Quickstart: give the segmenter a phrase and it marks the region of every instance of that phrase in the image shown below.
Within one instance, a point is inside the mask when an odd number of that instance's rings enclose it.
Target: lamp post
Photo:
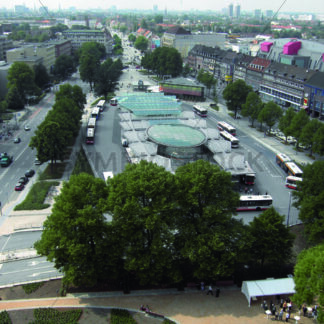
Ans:
[[[288,228],[289,224],[290,213],[291,201],[291,192],[289,192],[289,203],[288,208],[287,221],[287,225],[286,225]]]

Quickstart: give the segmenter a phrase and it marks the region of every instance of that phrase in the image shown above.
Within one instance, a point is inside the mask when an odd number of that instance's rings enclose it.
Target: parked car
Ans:
[[[35,173],[36,172],[32,169],[29,169],[31,170],[27,170],[25,173],[25,176],[28,177],[32,177]]]
[[[29,131],[31,129],[29,125],[25,125],[24,127],[25,131]]]
[[[27,184],[29,180],[28,177],[24,176],[23,177],[19,177],[21,178],[17,181],[20,183]]]
[[[15,187],[15,191],[22,191],[24,188],[24,184],[19,182],[20,183],[17,183]]]
[[[38,159],[36,158],[34,162],[35,165],[40,165],[43,163]]]
[[[22,140],[18,137],[14,139],[14,143],[20,143],[21,141]]]

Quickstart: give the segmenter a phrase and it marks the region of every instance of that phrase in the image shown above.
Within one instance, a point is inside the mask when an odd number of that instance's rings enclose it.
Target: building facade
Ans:
[[[323,120],[324,116],[324,72],[317,72],[310,76],[305,83],[305,91],[303,103],[304,108],[308,110],[312,117],[318,117]]]

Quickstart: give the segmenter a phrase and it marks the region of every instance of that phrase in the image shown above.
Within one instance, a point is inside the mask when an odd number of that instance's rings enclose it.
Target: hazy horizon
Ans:
[[[2,6],[2,8],[13,9],[15,5],[23,5],[29,8],[39,8],[43,5],[51,10],[66,9],[73,7],[80,10],[91,9],[108,9],[114,6],[118,9],[132,9],[143,10],[152,9],[153,5],[157,5],[158,10],[181,10],[185,11],[195,9],[202,10],[219,11],[226,7],[231,3],[235,6],[238,3],[241,7],[241,11],[252,11],[256,9],[277,11],[281,7],[280,12],[304,12],[316,14],[324,13],[324,0],[312,0],[308,1],[298,0],[271,0],[273,1],[263,0],[236,0],[232,1],[224,0],[215,2],[214,0],[206,0],[199,4],[195,1],[191,0],[178,0],[176,1],[164,0],[149,2],[145,0],[139,0],[132,2],[125,0],[114,1],[94,0],[90,2],[85,0],[13,0],[6,6]]]

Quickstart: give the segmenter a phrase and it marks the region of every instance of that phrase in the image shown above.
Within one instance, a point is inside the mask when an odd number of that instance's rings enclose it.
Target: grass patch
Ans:
[[[230,112],[227,114],[233,118],[235,117],[235,113],[234,112]]]
[[[127,310],[116,309],[112,309],[111,312],[111,324],[121,324],[119,323],[128,324],[135,324],[137,323]]]
[[[82,147],[78,153],[77,158],[75,163],[74,168],[72,172],[72,175],[76,175],[81,173],[84,172],[94,176],[93,172],[91,168],[85,153]]]
[[[73,310],[65,310],[61,311],[56,309],[50,308],[40,308],[34,310],[34,316],[36,320],[31,323],[32,324],[44,323],[53,324],[59,323],[64,324],[72,324],[77,323],[82,314],[82,310],[81,309]]]
[[[34,292],[44,285],[46,283],[44,282],[34,282],[36,283],[25,284],[27,285],[22,285],[22,287],[26,294],[30,294]]]
[[[0,313],[0,323],[3,324],[11,324],[12,322],[7,311],[3,311],[1,312]]]
[[[34,184],[23,202],[15,206],[14,210],[41,210],[49,207],[51,205],[47,204],[44,204],[44,201],[49,190],[51,186],[58,186],[60,182],[54,181],[39,181]]]
[[[39,180],[44,180],[61,179],[65,170],[66,164],[68,164],[64,162],[62,163],[56,163],[52,165],[50,164],[49,163],[41,175],[40,173]]]

